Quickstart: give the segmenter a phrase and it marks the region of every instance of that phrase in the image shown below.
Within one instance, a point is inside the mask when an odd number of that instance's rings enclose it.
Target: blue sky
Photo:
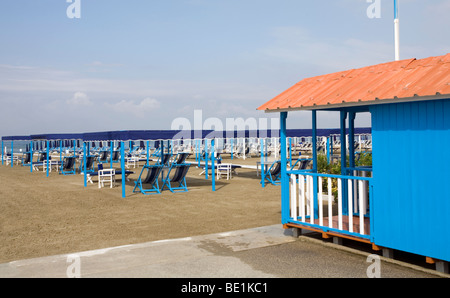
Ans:
[[[354,68],[390,61],[394,60],[393,33],[393,0],[381,0],[381,18],[368,19],[366,11],[370,4],[365,0],[321,0],[311,1],[289,0],[151,0],[144,1],[92,0],[80,0],[81,18],[68,18],[66,11],[70,4],[64,0],[2,0],[0,4],[0,136],[29,134],[144,129],[171,129],[172,122],[179,116],[193,120],[194,110],[202,110],[203,120],[214,116],[224,122],[226,118],[261,118],[279,116],[256,111],[257,107],[304,78]],[[400,0],[401,58],[422,58],[450,53],[450,0]],[[288,124],[289,128],[310,128],[310,116],[308,112],[289,113]],[[320,112],[318,116],[319,127],[338,127],[338,117],[334,113]],[[371,125],[366,114],[358,119],[360,127]]]

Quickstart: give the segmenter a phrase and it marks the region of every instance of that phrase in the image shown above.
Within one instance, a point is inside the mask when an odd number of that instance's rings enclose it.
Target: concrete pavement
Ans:
[[[280,224],[264,227],[199,236],[150,242],[75,253],[15,261],[0,265],[0,277],[62,278],[69,277],[115,277],[182,278],[268,278],[291,277],[299,278],[318,277],[334,278],[345,277],[367,277],[368,268],[373,264],[370,254],[308,237],[293,238],[291,230],[284,230]],[[380,257],[381,261],[381,277],[449,277],[434,271]]]

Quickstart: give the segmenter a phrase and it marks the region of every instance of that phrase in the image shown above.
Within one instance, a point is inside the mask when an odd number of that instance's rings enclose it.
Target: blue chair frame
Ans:
[[[187,192],[188,190],[186,180],[186,175],[189,169],[190,165],[185,163],[181,164],[172,163],[167,174],[163,178],[163,182],[161,190],[163,190],[166,185],[170,191],[173,192]],[[175,172],[172,177],[170,176],[171,172],[175,169]],[[172,183],[178,183],[178,186],[176,187],[173,186]]]
[[[159,194],[162,192],[159,188],[159,184],[158,180],[163,167],[162,165],[144,165],[141,171],[137,181],[135,181],[135,186],[133,190],[133,193],[137,192],[135,188],[139,188],[139,191],[144,194],[155,194],[155,193]],[[144,188],[144,184],[148,184],[152,187],[148,188]],[[144,169],[145,170],[147,170],[147,175],[143,178]]]
[[[274,161],[267,171],[264,172],[264,176],[263,178],[271,183],[271,184],[276,185],[281,185],[281,160]]]
[[[64,175],[72,175],[76,174],[75,167],[76,161],[76,157],[74,156],[70,156],[68,157],[64,157],[63,162],[61,166],[61,171],[60,173]]]

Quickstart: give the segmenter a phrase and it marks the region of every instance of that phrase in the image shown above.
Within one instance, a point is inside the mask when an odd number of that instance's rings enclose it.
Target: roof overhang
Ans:
[[[450,53],[445,55],[420,59],[408,59],[395,61],[322,75],[303,79],[256,109],[267,112],[281,112],[303,110],[335,110],[350,109],[369,110],[369,106],[374,105],[446,99],[450,98]]]
[[[409,102],[428,101],[435,100],[450,99],[450,94],[438,94],[431,96],[417,96],[401,98],[393,98],[383,99],[375,98],[374,100],[366,101],[348,102],[342,101],[341,103],[335,104],[320,105],[306,106],[283,108],[269,109],[264,110],[265,113],[274,113],[294,111],[303,111],[324,110],[333,111],[346,109],[350,108],[357,109],[359,108],[362,111],[368,111],[368,107],[374,105],[384,104],[403,103]]]

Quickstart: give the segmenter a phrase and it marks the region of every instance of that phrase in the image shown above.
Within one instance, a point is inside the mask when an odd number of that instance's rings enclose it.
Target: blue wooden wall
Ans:
[[[373,202],[372,209],[373,240],[375,244],[385,247],[396,249],[442,260],[450,261],[450,99],[434,101],[376,105],[370,107],[372,119],[373,163]]]

